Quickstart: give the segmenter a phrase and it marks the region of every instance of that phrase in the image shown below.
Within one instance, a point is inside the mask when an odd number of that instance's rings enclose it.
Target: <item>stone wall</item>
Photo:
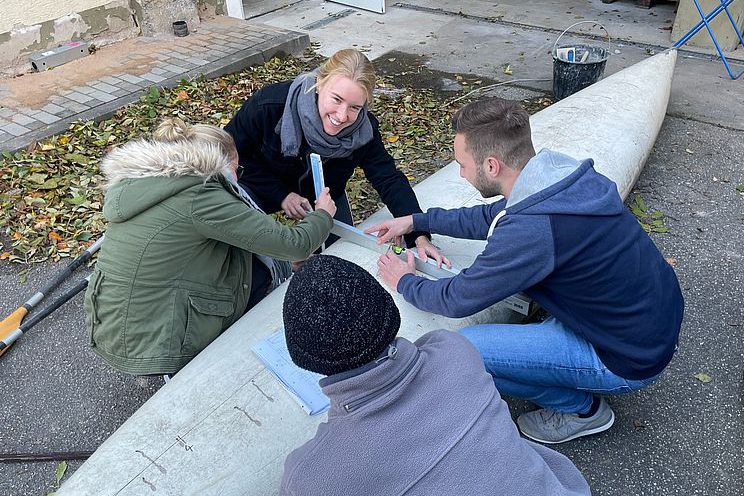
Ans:
[[[93,8],[103,6],[112,0],[5,0],[0,3],[0,33],[8,32],[18,26],[29,26],[62,17],[73,13],[82,12]]]
[[[198,7],[200,16],[202,19],[219,15],[226,15],[227,13],[226,4],[225,0],[198,0]]]
[[[185,21],[191,31],[199,25],[199,12],[197,6],[197,0],[131,0],[132,6],[144,36],[153,36],[173,33],[172,23],[175,21]]]
[[[53,48],[70,41],[85,41],[101,46],[140,35],[149,36],[167,36],[173,34],[172,23],[178,20],[186,21],[191,32],[197,29],[200,19],[226,14],[225,0],[0,0],[0,78],[24,73],[33,70],[28,58],[32,54]]]

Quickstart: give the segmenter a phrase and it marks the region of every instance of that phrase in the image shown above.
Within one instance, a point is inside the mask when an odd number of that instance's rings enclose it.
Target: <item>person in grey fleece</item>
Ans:
[[[302,368],[327,375],[320,383],[331,404],[327,421],[320,425],[314,438],[287,456],[279,494],[301,496],[396,495],[483,495],[575,496],[591,494],[587,482],[568,458],[548,448],[521,438],[475,347],[463,336],[443,329],[429,332],[414,342],[397,336],[401,318],[392,297],[367,271],[349,261],[322,254],[309,259],[291,279],[284,301],[283,313],[288,350],[294,362]]]

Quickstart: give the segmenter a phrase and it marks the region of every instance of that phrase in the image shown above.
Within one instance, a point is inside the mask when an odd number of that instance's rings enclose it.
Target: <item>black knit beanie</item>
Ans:
[[[377,358],[396,336],[400,325],[400,314],[391,296],[368,272],[352,262],[331,255],[319,255],[309,258],[291,279],[283,304],[283,316],[287,345],[291,358],[299,367],[326,375],[331,375],[357,368]]]

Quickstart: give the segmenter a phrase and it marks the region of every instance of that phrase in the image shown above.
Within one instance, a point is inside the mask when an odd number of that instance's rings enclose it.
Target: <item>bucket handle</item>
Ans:
[[[608,40],[608,50],[607,54],[610,55],[610,47],[611,49],[610,40],[610,36],[607,30],[604,25],[597,21],[586,20],[584,21],[580,21],[575,23],[571,25],[562,32],[556,40],[552,52],[553,56],[556,56],[556,51],[557,45],[562,36],[565,35],[568,30],[580,24],[585,23],[590,23],[598,25],[604,30],[607,36]]]

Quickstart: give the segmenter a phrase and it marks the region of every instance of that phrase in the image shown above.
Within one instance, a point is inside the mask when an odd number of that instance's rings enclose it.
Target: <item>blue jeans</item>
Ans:
[[[642,380],[628,380],[614,374],[602,363],[591,344],[581,337],[563,326],[557,319],[550,317],[542,323],[521,325],[517,324],[493,324],[479,325],[463,328],[460,332],[474,344],[482,356],[486,369],[493,377],[494,382],[500,393],[527,400],[560,413],[587,413],[591,407],[594,394],[622,394],[638,390],[652,383],[658,376]]]

